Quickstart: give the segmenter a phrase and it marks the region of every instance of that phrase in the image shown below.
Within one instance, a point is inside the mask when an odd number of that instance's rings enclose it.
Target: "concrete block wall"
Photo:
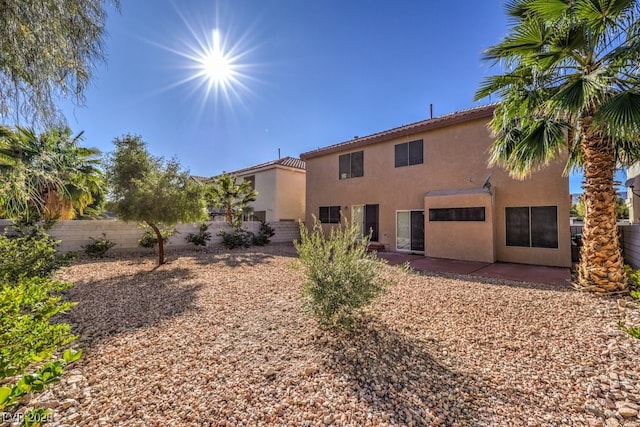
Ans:
[[[98,239],[102,237],[102,232],[106,234],[107,239],[116,243],[112,251],[147,251],[147,249],[138,247],[138,240],[145,230],[142,226],[134,222],[127,223],[117,220],[71,220],[67,221],[58,221],[49,233],[54,239],[62,241],[58,247],[59,251],[64,252],[82,250],[82,246],[92,243],[90,238]],[[274,243],[288,243],[300,238],[298,223],[284,221],[269,223],[275,230],[275,234],[270,240]],[[170,237],[169,243],[164,247],[168,250],[193,248],[194,246],[185,240],[188,234],[197,232],[200,224],[178,224],[176,227],[177,233]],[[208,242],[208,246],[219,245],[223,239],[216,234],[221,230],[230,231],[230,227],[225,221],[210,221],[208,230],[212,235],[212,239]],[[260,222],[244,222],[245,228],[252,232],[257,233],[260,227]],[[10,226],[11,222],[7,220],[0,220],[0,229],[4,229]]]

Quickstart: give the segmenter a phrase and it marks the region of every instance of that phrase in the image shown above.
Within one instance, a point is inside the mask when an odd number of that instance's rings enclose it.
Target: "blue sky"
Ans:
[[[378,0],[325,0],[314,2],[295,0],[156,0],[149,2],[123,0],[121,12],[110,11],[106,44],[107,63],[96,70],[95,80],[86,93],[86,107],[63,103],[63,110],[73,132],[85,131],[85,144],[111,152],[113,138],[129,133],[141,135],[153,155],[176,158],[195,175],[209,176],[278,158],[278,148],[283,156],[297,156],[303,152],[428,118],[430,103],[436,116],[490,102],[473,102],[473,95],[481,80],[494,72],[481,58],[482,50],[500,41],[509,31],[501,0],[463,0],[455,2],[415,0],[384,1]],[[200,43],[211,42],[214,29],[218,31],[221,49],[234,58],[236,83],[225,88],[208,87],[205,79],[193,78],[198,71],[192,58]],[[571,192],[580,192],[580,177],[572,176]]]

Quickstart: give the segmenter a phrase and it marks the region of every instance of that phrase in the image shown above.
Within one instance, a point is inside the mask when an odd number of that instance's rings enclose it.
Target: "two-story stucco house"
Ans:
[[[299,159],[291,157],[285,157],[280,159],[225,173],[235,176],[237,181],[250,181],[253,187],[258,193],[257,199],[249,206],[253,209],[253,219],[270,222],[281,221],[296,221],[305,219],[305,162]]]
[[[569,179],[562,176],[564,163],[559,161],[521,181],[510,178],[504,169],[497,167],[488,167],[488,150],[493,140],[487,127],[494,110],[493,105],[462,111],[418,122],[304,153],[300,156],[306,163],[306,223],[310,224],[314,215],[328,228],[340,221],[341,215],[360,224],[364,232],[372,232],[372,241],[384,245],[387,250],[421,254],[434,257],[487,262],[498,261],[567,267],[571,265],[569,218]]]

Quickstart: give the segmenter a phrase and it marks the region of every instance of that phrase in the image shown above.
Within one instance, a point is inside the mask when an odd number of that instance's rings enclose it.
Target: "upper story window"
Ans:
[[[395,145],[395,167],[400,167],[419,164],[423,164],[423,139]]]
[[[345,179],[357,177],[362,177],[364,174],[363,151],[354,152],[342,155],[339,156],[339,179]]]
[[[248,176],[244,177],[244,181],[246,182],[247,181],[251,183],[251,188],[255,190],[255,175],[250,175],[252,176]]]

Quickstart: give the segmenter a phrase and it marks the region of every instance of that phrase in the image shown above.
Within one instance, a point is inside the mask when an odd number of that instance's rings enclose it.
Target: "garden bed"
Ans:
[[[292,248],[279,246],[258,250],[206,253],[193,251],[174,255],[168,264],[156,268],[153,257],[108,258],[98,262],[84,261],[63,270],[62,277],[78,284],[67,296],[80,304],[63,320],[71,322],[85,354],[52,389],[37,398],[51,408],[53,425],[123,425],[132,426],[191,425],[466,425],[479,426],[640,425],[635,404],[640,401],[640,342],[622,333],[615,325],[628,312],[638,314],[629,301],[599,298],[565,288],[502,282],[482,282],[462,277],[423,276],[388,267],[398,283],[370,309],[352,332],[340,334],[322,329],[300,309],[301,273],[290,267],[296,263]]]

